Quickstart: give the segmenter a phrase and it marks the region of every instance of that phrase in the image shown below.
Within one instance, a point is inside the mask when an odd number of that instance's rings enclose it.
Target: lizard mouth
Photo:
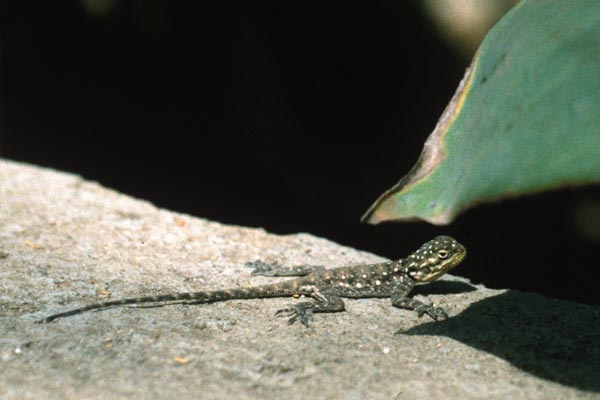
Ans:
[[[453,268],[458,265],[466,258],[467,252],[465,248],[463,247],[461,250],[455,257],[452,261],[452,265],[449,269]]]

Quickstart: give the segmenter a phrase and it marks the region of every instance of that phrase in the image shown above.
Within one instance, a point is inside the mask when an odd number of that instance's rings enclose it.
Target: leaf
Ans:
[[[450,223],[458,213],[478,203],[567,186],[575,186],[600,182],[600,2],[595,0],[561,1],[524,0],[502,18],[487,35],[458,89],[426,143],[417,163],[409,173],[379,198],[363,217],[363,222],[376,223],[388,220],[403,220],[420,219],[439,225]]]

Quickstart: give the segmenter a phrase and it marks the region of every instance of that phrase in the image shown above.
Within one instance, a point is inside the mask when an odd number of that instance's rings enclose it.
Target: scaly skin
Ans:
[[[251,275],[278,276],[302,276],[295,279],[269,285],[223,290],[169,294],[125,299],[93,304],[61,313],[51,315],[39,321],[43,323],[93,310],[98,310],[123,305],[147,303],[184,302],[188,304],[208,303],[236,299],[249,299],[279,297],[312,297],[314,301],[298,303],[276,312],[276,316],[287,316],[289,325],[297,321],[307,326],[314,313],[343,311],[345,306],[342,298],[366,298],[373,297],[390,298],[394,306],[416,311],[419,317],[426,314],[437,321],[448,317],[443,309],[429,305],[408,297],[415,285],[433,281],[462,262],[466,255],[466,249],[455,240],[447,236],[439,236],[425,244],[406,258],[377,264],[348,266],[332,269],[304,265],[292,267],[285,267],[275,264],[268,264],[258,261],[247,263],[248,267],[254,268]]]

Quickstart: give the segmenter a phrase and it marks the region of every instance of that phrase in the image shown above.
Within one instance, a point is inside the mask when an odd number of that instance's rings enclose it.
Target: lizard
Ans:
[[[44,323],[93,310],[100,310],[117,306],[147,303],[170,303],[201,304],[236,299],[249,299],[283,297],[311,297],[313,301],[300,302],[279,310],[274,314],[278,317],[288,317],[288,325],[298,321],[308,327],[314,313],[336,312],[344,311],[345,306],[342,298],[391,298],[392,305],[404,309],[414,310],[420,318],[424,313],[436,321],[448,318],[446,312],[440,307],[424,303],[408,296],[416,284],[425,284],[433,281],[461,263],[466,255],[465,247],[449,236],[439,236],[424,244],[417,250],[405,258],[373,264],[352,265],[329,269],[319,266],[302,265],[287,267],[274,263],[266,263],[261,261],[247,262],[246,266],[254,269],[250,274],[275,277],[286,276],[294,276],[298,278],[277,283],[224,290],[189,292],[132,298],[96,303],[64,312],[51,315],[38,321]]]

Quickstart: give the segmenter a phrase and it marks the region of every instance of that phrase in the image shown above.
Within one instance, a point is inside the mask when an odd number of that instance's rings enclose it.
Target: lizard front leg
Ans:
[[[312,302],[303,302],[296,304],[291,304],[286,308],[279,310],[275,313],[275,317],[288,317],[288,324],[292,324],[298,320],[307,327],[309,327],[309,323],[313,316],[313,313],[333,312],[344,311],[345,305],[341,297],[333,294],[322,293],[315,287],[311,286],[310,288],[305,287],[300,289],[308,292],[307,294],[316,300]]]
[[[411,279],[405,276],[394,289],[391,295],[392,304],[397,307],[416,311],[419,318],[426,314],[436,321],[448,318],[448,317],[444,310],[440,307],[435,307],[430,304],[425,304],[418,300],[408,297],[408,295],[415,286],[415,282]]]

